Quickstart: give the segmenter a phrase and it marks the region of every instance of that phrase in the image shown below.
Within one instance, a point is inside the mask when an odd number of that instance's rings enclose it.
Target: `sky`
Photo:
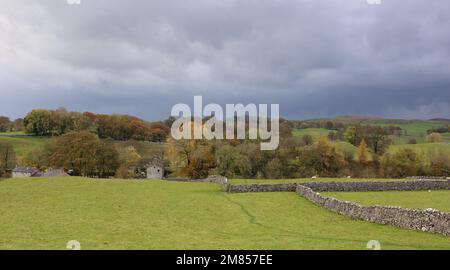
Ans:
[[[381,0],[381,5],[369,5],[366,0],[185,0],[181,1],[155,0],[81,0],[80,4],[69,4],[72,0],[1,0],[0,5],[0,114],[13,118],[22,117],[33,108],[55,109],[61,106],[74,111],[131,114],[150,121],[169,117],[172,106],[178,103],[193,105],[193,96],[202,95],[205,103],[280,104],[281,116],[291,119],[302,119],[348,115],[367,115],[393,118],[424,119],[443,117],[450,118],[450,12],[449,0]]]

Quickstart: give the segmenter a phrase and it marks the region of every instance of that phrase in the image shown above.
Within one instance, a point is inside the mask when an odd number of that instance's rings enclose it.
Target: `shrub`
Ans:
[[[417,140],[413,138],[414,139],[410,139],[408,142],[408,144],[417,144]]]
[[[393,154],[386,153],[382,156],[380,164],[381,175],[388,177],[400,178],[402,177],[420,175],[424,174],[425,170],[424,160],[423,155],[418,153],[411,149],[407,148],[404,148]]]
[[[426,140],[427,142],[432,143],[441,142],[442,140],[442,136],[438,133],[434,133],[436,132],[432,133],[428,135],[427,134]]]

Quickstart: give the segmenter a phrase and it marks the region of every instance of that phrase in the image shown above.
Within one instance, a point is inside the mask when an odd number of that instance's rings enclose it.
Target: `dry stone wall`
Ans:
[[[289,183],[285,184],[263,184],[241,185],[235,185],[227,184],[223,187],[226,192],[233,193],[237,193],[258,192],[295,192],[297,187],[297,183]]]
[[[408,181],[375,181],[353,182],[313,182],[301,184],[319,192],[347,192],[378,191],[412,191],[427,190],[450,189],[450,181],[446,180],[410,180]],[[283,184],[261,184],[239,185],[234,185],[228,184],[224,186],[224,190],[231,193],[262,192],[295,192],[297,187],[297,183],[287,183]]]
[[[322,196],[319,192],[353,192],[376,191],[409,191],[432,190],[450,190],[450,180],[411,180],[407,181],[376,181],[354,182],[319,182],[299,184],[295,183],[284,184],[244,185],[232,185],[227,183],[223,185],[226,192],[234,193],[255,192],[296,192],[315,204],[337,213],[348,216],[352,218],[382,224],[387,224],[403,228],[442,234],[450,236],[450,213],[442,212],[434,209],[420,210],[409,209],[393,206],[365,206],[351,202],[339,200],[335,198]]]
[[[446,189],[450,189],[450,181],[444,180],[410,180],[406,181],[375,181],[353,182],[324,182],[306,183],[302,185],[309,187],[315,191],[320,192],[353,192],[376,191],[412,191],[429,190]]]
[[[228,180],[227,177],[221,176],[210,176],[210,177],[202,179],[198,179],[178,178],[165,178],[164,180],[168,181],[179,182],[188,182],[207,183],[215,183],[223,185],[227,185],[228,184]]]
[[[351,202],[338,200],[337,198],[325,197],[314,191],[309,187],[301,185],[298,185],[297,192],[300,196],[304,197],[315,204],[337,213],[356,219],[383,224],[387,224],[403,228],[410,229],[419,230],[427,232],[438,233],[450,236],[450,213],[447,213],[431,209],[425,210],[415,210],[392,206],[381,206],[377,205],[373,206],[364,206]]]

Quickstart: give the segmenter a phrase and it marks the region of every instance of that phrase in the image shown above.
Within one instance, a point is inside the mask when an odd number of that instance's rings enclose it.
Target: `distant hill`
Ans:
[[[446,122],[450,123],[450,119],[444,118],[432,118],[434,119],[430,119],[429,121],[433,121]]]

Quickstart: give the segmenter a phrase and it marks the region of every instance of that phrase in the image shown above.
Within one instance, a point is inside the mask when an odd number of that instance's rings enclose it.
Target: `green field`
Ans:
[[[274,193],[228,194],[222,192],[220,185],[203,183],[180,183],[149,180],[145,181],[129,180],[96,180],[81,178],[36,179],[11,179],[0,181],[0,249],[65,249],[68,240],[79,240],[82,249],[366,249],[366,243],[372,239],[380,241],[383,249],[450,249],[450,238],[438,235],[352,220],[346,217],[330,212],[315,205],[293,193]]]
[[[408,144],[410,139],[415,139],[419,143],[426,143],[425,139],[427,134],[427,131],[434,128],[438,128],[446,124],[445,122],[424,120],[411,120],[389,119],[380,119],[376,120],[369,120],[363,121],[363,124],[377,125],[382,126],[387,126],[392,125],[400,127],[402,130],[406,131],[406,135],[396,136],[390,136],[394,144],[399,145],[404,144]],[[443,135],[443,142],[450,142],[450,137]]]
[[[17,156],[19,157],[31,150],[43,145],[50,139],[46,137],[40,137],[26,136],[18,134],[2,133],[0,135],[0,142],[7,142],[11,143],[14,149]]]
[[[304,129],[294,129],[292,133],[293,133],[293,136],[297,137],[301,137],[305,135],[309,135],[313,137],[314,140],[316,140],[320,138],[321,137],[325,136],[325,137],[329,135],[330,130],[325,129],[321,128],[308,128]]]
[[[434,128],[439,128],[448,123],[447,122],[424,120],[412,120],[390,119],[381,119],[349,118],[347,119],[336,119],[346,124],[351,124],[372,125],[385,127],[391,125],[398,126],[407,133],[400,136],[393,135],[389,137],[392,139],[393,144],[398,145],[408,144],[410,139],[415,139],[419,143],[426,143],[425,138],[426,140],[427,131]],[[307,134],[311,135],[315,140],[322,136],[326,136],[331,131],[323,128],[307,128],[305,129],[294,129],[293,135],[300,137]],[[450,142],[450,133],[441,134],[443,142]],[[332,120],[337,120],[335,119],[329,119]]]
[[[400,191],[378,192],[349,192],[323,193],[323,195],[345,200],[356,202],[365,205],[383,205],[400,206],[404,208],[419,209],[426,209],[431,208],[443,211],[450,212],[450,191],[446,190],[441,191],[439,190],[433,190],[431,191]]]

